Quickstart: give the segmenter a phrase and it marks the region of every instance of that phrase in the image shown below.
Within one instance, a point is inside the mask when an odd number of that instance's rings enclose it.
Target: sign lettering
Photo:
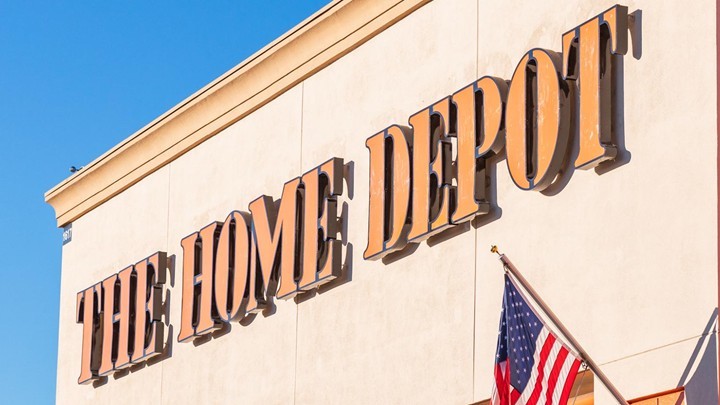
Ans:
[[[364,253],[364,259],[376,260],[402,248],[408,243],[417,242],[490,211],[488,161],[505,151],[509,174],[516,186],[524,190],[543,191],[556,181],[566,160],[571,134],[571,119],[579,122],[578,141],[580,151],[573,165],[580,170],[592,168],[616,155],[612,134],[613,54],[621,55],[627,52],[628,13],[626,7],[618,5],[563,35],[563,56],[549,50],[535,48],[523,55],[508,83],[498,78],[486,76],[409,117],[410,130],[394,125],[368,139],[366,143],[370,153],[370,213],[367,248]],[[575,86],[579,94],[579,108],[573,108]],[[456,151],[450,139],[454,136],[457,140]]]
[[[628,47],[628,8],[617,5],[562,35],[562,53],[535,48],[522,55],[509,81],[487,75],[408,117],[408,126],[392,125],[365,140],[369,155],[369,209],[367,246],[362,257],[374,261],[490,212],[491,169],[504,155],[511,180],[522,190],[544,191],[556,182],[566,166],[588,170],[616,157],[614,131],[615,55],[625,55]],[[208,336],[228,323],[247,319],[271,306],[274,298],[288,300],[342,276],[341,220],[338,215],[338,202],[343,193],[346,167],[342,158],[333,158],[284,184],[279,200],[263,194],[248,204],[247,212],[232,210],[222,222],[212,222],[182,239],[182,300],[178,341],[183,343]],[[167,262],[166,252],[159,252],[77,293],[76,321],[83,325],[79,383],[85,384],[162,354],[165,340],[161,309]],[[572,141],[578,142],[578,154],[571,163],[567,151]],[[71,241],[71,228],[64,230],[64,243]]]
[[[165,252],[159,252],[115,274],[77,294],[76,311],[76,321],[83,325],[81,360],[81,372],[78,380],[78,384],[86,384],[135,364],[141,363],[162,353],[164,340],[164,325],[161,320],[161,313],[163,290],[166,278],[167,259]]]

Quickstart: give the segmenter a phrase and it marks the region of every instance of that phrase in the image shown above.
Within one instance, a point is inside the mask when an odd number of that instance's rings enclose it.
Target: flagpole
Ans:
[[[508,258],[506,255],[499,253],[496,246],[492,246],[491,251],[498,254],[504,266],[514,277],[530,295],[532,299],[536,302],[574,348],[575,348],[582,359],[620,404],[627,405],[628,403],[616,388],[602,371],[562,323],[540,296],[532,287]]]

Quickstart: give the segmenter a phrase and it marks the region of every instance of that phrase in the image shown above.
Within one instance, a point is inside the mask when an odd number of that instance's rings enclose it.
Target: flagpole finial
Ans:
[[[497,246],[495,245],[491,245],[491,247],[490,251],[493,253],[495,253],[499,255],[500,256],[502,255],[500,254]]]

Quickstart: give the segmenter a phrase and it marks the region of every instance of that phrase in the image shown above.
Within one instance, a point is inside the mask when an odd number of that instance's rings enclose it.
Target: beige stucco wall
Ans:
[[[434,0],[288,92],[74,222],[72,242],[63,247],[57,395],[58,403],[247,403],[251,404],[422,403],[466,404],[489,398],[502,288],[501,266],[488,247],[495,243],[514,261],[628,399],[675,387],[694,377],[697,382],[709,374],[707,363],[697,365],[707,352],[714,362],[715,346],[702,336],[717,304],[716,76],[714,2],[628,1],[629,11],[642,10],[642,53],[638,60],[630,53],[624,60],[624,133],[630,162],[604,174],[576,171],[565,188],[553,197],[515,188],[502,161],[498,166],[496,181],[500,218],[431,246],[423,244],[412,254],[388,265],[361,259],[367,241],[368,161],[365,139],[391,124],[406,124],[408,116],[486,74],[510,78],[519,58],[533,46],[560,51],[561,34],[615,4],[610,1],[544,1]],[[264,193],[278,198],[284,183],[336,155],[354,164],[353,198],[346,194],[351,281],[299,303],[278,301],[275,314],[257,317],[249,326],[234,324],[230,333],[199,346],[175,341],[180,322],[181,267],[177,265],[173,285],[168,284],[173,356],[95,388],[77,385],[82,327],[74,323],[75,293],[160,249],[181,260],[180,239],[212,221],[222,221],[232,209],[247,210],[248,203]],[[596,404],[612,404],[612,398],[596,383]]]

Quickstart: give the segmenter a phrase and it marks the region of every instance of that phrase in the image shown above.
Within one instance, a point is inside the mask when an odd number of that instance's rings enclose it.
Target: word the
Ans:
[[[141,363],[161,353],[163,349],[164,335],[164,325],[161,321],[161,312],[163,288],[166,278],[166,253],[158,252],[153,255],[115,274],[77,294],[76,321],[83,325],[81,360],[81,372],[78,380],[78,384],[86,384],[132,365]]]

